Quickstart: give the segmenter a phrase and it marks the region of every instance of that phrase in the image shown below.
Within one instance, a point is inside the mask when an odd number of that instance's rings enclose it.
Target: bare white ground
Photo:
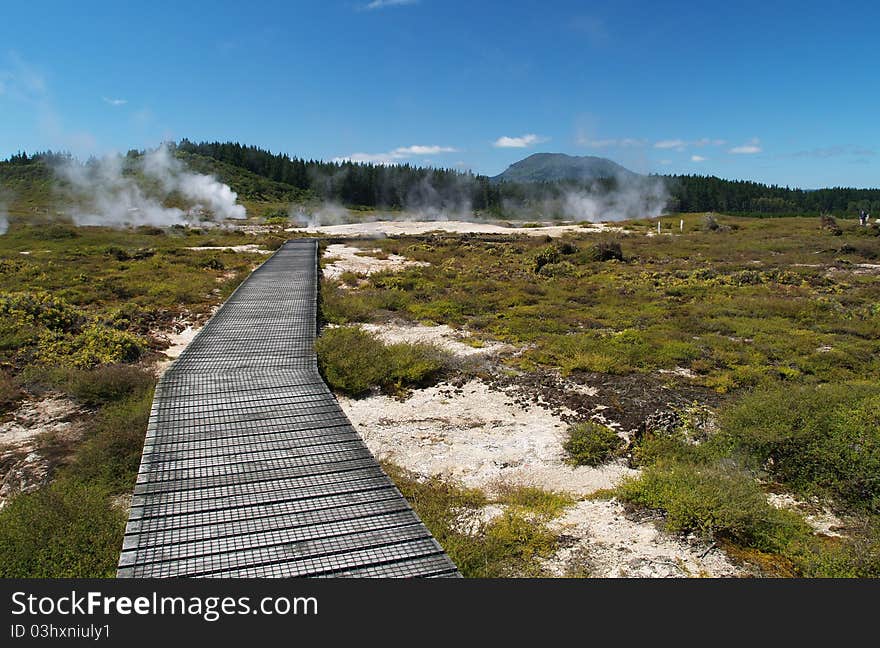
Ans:
[[[524,228],[483,222],[452,221],[379,221],[299,228],[290,228],[285,231],[315,233],[330,236],[365,237],[411,235],[419,235],[437,231],[456,233],[512,234],[518,235],[559,237],[568,232],[585,233],[607,231],[621,231],[621,228],[599,223],[584,225],[579,224],[557,225]]]
[[[163,334],[163,337],[169,342],[170,346],[163,352],[167,359],[156,362],[156,372],[160,377],[180,355],[193,340],[201,327],[188,324],[181,330],[177,332]]]
[[[741,570],[732,564],[721,550],[692,536],[686,539],[663,532],[651,521],[636,521],[628,517],[621,502],[613,500],[580,501],[551,523],[551,529],[569,540],[554,556],[542,565],[553,576],[632,577],[727,577],[741,575]]]
[[[459,388],[446,384],[416,391],[404,401],[381,395],[355,400],[339,396],[340,404],[373,453],[422,476],[440,475],[489,492],[499,483],[526,485],[583,496],[613,487],[625,476],[639,474],[620,461],[597,467],[571,467],[565,463],[562,447],[567,426],[560,418],[538,404],[521,405],[481,381],[473,380]],[[653,521],[636,521],[626,517],[623,506],[614,500],[579,501],[551,524],[552,531],[565,537],[558,552],[544,565],[551,575],[684,577],[701,575],[726,576],[740,574],[721,551],[695,539],[690,542],[659,530]],[[500,513],[498,506],[492,506],[485,517]]]
[[[838,530],[844,527],[843,521],[817,500],[807,502],[799,499],[788,493],[770,493],[767,497],[769,503],[776,508],[791,510],[802,514],[806,522],[817,533],[828,536],[837,537],[844,537]]]
[[[274,252],[270,250],[267,250],[256,244],[242,244],[244,245],[230,246],[214,246],[188,247],[185,249],[196,251],[226,251],[250,253],[269,255]]]
[[[569,466],[564,461],[562,446],[567,425],[547,409],[537,405],[521,406],[503,393],[492,389],[482,381],[473,380],[460,387],[442,383],[436,386],[416,391],[404,401],[381,395],[356,400],[339,396],[339,403],[376,457],[386,458],[422,476],[441,475],[453,478],[468,486],[489,489],[500,480],[583,495],[614,486],[621,476],[636,473],[620,463],[612,463],[598,468]]]
[[[433,344],[446,351],[458,357],[489,356],[508,351],[515,351],[515,346],[495,341],[483,342],[481,346],[472,346],[463,341],[470,337],[467,332],[455,330],[446,325],[431,326],[423,325],[413,325],[405,323],[387,323],[383,324],[361,324],[362,328],[374,334],[386,344],[407,343],[420,343]]]
[[[50,432],[62,434],[69,430],[74,424],[70,420],[81,411],[77,405],[68,399],[58,396],[51,396],[42,400],[30,400],[25,402],[11,414],[10,419],[0,425],[0,446],[18,446],[31,441],[43,433]]]
[[[79,437],[82,431],[82,425],[76,418],[82,414],[82,410],[70,400],[57,396],[50,396],[41,400],[30,400],[25,402],[0,425],[0,463],[3,467],[0,477],[0,510],[5,505],[9,497],[19,492],[28,492],[38,487],[46,481],[49,470],[49,462],[40,454],[38,441],[42,435],[48,434],[63,440],[73,440]]]
[[[336,279],[346,272],[351,272],[364,275],[368,275],[381,271],[390,271],[399,270],[407,267],[424,266],[430,265],[428,263],[411,260],[399,255],[391,254],[384,258],[379,258],[372,256],[368,256],[369,252],[362,249],[341,244],[333,244],[328,246],[325,252],[325,257],[335,259],[331,264],[326,265],[323,269],[324,276],[331,279]],[[381,252],[381,250],[374,250],[374,252]]]

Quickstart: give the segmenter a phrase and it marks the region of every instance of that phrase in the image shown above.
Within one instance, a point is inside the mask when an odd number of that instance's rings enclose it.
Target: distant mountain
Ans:
[[[493,182],[516,182],[520,183],[566,181],[589,181],[601,178],[636,176],[637,174],[608,159],[594,156],[574,156],[558,153],[536,153],[509,166],[503,173],[489,179]]]

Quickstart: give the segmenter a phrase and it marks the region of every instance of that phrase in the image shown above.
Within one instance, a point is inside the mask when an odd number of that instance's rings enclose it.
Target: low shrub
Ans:
[[[357,326],[345,326],[326,329],[318,339],[316,345],[319,367],[327,382],[333,389],[350,396],[362,396],[376,386],[390,391],[394,391],[410,386],[423,386],[432,383],[442,372],[447,364],[447,357],[438,347],[428,344],[401,343],[385,345],[375,336]]]
[[[542,519],[537,519],[527,511],[511,509],[487,522],[483,520],[482,510],[489,503],[479,490],[464,488],[450,481],[435,477],[424,480],[393,464],[382,465],[407,500],[465,577],[482,578],[540,576],[539,559],[551,556],[557,545],[557,539]],[[524,498],[531,503],[536,500],[531,493]]]
[[[110,577],[114,576],[125,525],[124,514],[112,506],[107,492],[69,480],[59,480],[34,492],[16,495],[0,512],[0,578],[41,578]]]
[[[129,493],[133,488],[141,457],[152,401],[152,390],[146,390],[104,407],[88,427],[84,441],[78,449],[72,462],[64,470],[63,476],[110,493],[118,494]]]
[[[733,452],[740,452],[754,463],[754,468],[767,470],[773,478],[806,495],[830,496],[841,506],[852,510],[880,513],[880,413],[880,386],[871,382],[832,385],[780,387],[752,392],[724,411],[721,418],[722,438]]]
[[[37,359],[42,363],[87,368],[103,364],[113,364],[137,361],[145,349],[142,342],[135,334],[95,324],[86,328],[79,334],[72,336],[51,332],[40,337]]]
[[[398,388],[405,386],[422,386],[433,383],[444,369],[447,363],[445,355],[437,346],[423,343],[397,343],[386,346],[389,365],[389,372],[386,380],[390,380]]]
[[[112,365],[100,366],[94,369],[80,369],[73,367],[39,365],[26,368],[19,377],[19,382],[33,390],[61,390],[82,403],[91,406],[96,406],[111,402],[118,401],[136,394],[141,394],[151,389],[156,380],[152,373],[138,366],[116,364]]]
[[[567,438],[563,444],[569,462],[574,465],[580,465],[597,466],[613,457],[623,444],[623,439],[608,427],[594,422],[589,421],[570,426],[567,433]]]
[[[696,532],[706,536],[720,537],[740,545],[774,553],[785,551],[793,541],[810,536],[810,529],[799,515],[772,507],[753,478],[733,465],[718,464],[702,465],[672,461],[660,463],[647,467],[639,477],[624,480],[617,489],[617,495],[623,500],[665,513],[667,529],[674,532]]]
[[[351,396],[360,396],[366,394],[375,386],[382,384],[387,377],[390,360],[390,355],[384,344],[373,335],[356,326],[346,326],[326,329],[317,340],[316,346],[319,368],[330,386],[335,390]]]
[[[616,241],[601,241],[587,248],[587,257],[593,261],[606,261],[613,260],[624,261],[622,249],[620,243]]]

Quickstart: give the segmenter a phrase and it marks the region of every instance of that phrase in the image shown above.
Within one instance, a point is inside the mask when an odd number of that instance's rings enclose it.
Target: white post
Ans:
[[[680,231],[683,232],[684,222],[684,221],[682,218],[680,221]]]
[[[657,227],[657,234],[659,235],[661,232],[661,223],[659,219],[658,218]]]

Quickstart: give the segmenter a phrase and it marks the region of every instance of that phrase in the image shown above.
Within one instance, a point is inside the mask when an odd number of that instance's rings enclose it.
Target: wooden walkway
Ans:
[[[317,241],[306,239],[288,242],[248,278],[207,324],[158,382],[118,569],[118,577],[383,577],[458,576],[458,571],[369,452],[318,373],[314,349],[317,309]]]

